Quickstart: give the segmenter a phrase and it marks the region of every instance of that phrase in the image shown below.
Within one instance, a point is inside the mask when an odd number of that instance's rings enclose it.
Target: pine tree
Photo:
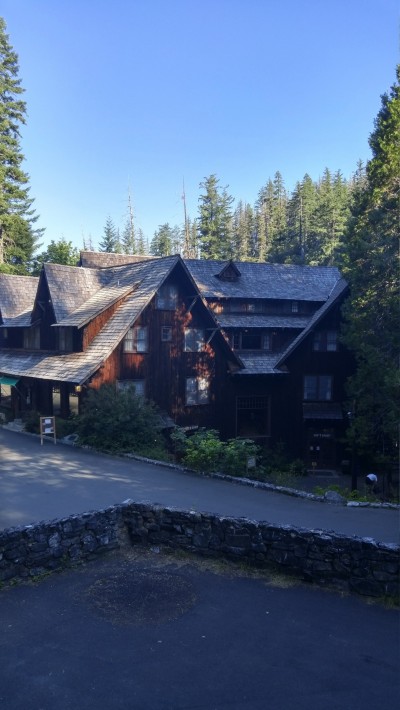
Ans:
[[[231,209],[233,199],[227,192],[227,188],[222,189],[219,185],[219,181],[214,173],[207,178],[200,185],[204,192],[199,199],[198,236],[201,257],[207,259],[229,259],[232,255],[231,232],[231,222],[232,218]]]
[[[24,90],[18,77],[19,72],[18,57],[10,45],[4,19],[0,17],[0,270],[17,271],[25,270],[32,256],[37,241],[43,230],[34,230],[33,225],[37,218],[32,207],[33,199],[29,197],[28,176],[22,169],[23,154],[20,149],[20,127],[25,123],[26,103],[20,98]]]
[[[255,220],[253,209],[250,204],[239,201],[233,214],[232,223],[232,257],[239,260],[250,260],[256,258]]]
[[[104,235],[102,240],[99,245],[99,251],[104,252],[117,253],[119,242],[119,236],[117,230],[111,218],[112,217],[108,217],[104,229]]]
[[[137,254],[140,255],[145,255],[150,252],[149,251],[148,243],[146,239],[145,238],[143,231],[139,226],[136,232],[136,242]]]
[[[400,64],[397,68],[397,79],[389,94],[382,95],[382,104],[369,142],[373,155],[366,168],[366,186],[358,191],[346,240],[343,270],[350,283],[351,295],[346,309],[347,323],[344,333],[345,344],[356,354],[356,373],[349,383],[349,408],[353,413],[349,437],[359,452],[369,454],[369,464],[387,455],[394,456],[398,443],[399,397],[399,358],[400,344],[398,315],[399,309],[398,248],[400,217]]]
[[[126,222],[122,235],[121,242],[121,248],[123,253],[128,254],[136,254],[136,241],[133,226],[128,218]]]

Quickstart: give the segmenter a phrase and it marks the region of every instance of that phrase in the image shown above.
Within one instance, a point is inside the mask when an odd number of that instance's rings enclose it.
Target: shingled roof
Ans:
[[[157,260],[148,260],[113,270],[113,281],[105,288],[108,294],[115,280],[119,280],[125,289],[129,278],[135,282],[135,288],[128,295],[84,352],[77,352],[60,354],[34,352],[8,351],[0,351],[0,372],[19,377],[27,377],[80,384],[86,381],[103,363],[121,341],[131,326],[155,294],[161,284],[180,260],[180,256],[172,256]],[[79,307],[69,320],[65,319],[63,324],[70,323],[87,316]],[[234,361],[240,366],[240,360],[231,353]],[[221,343],[230,348],[220,333]],[[216,321],[208,310],[211,320]]]
[[[185,263],[192,275],[201,293],[207,298],[238,298],[245,299],[260,298],[298,300],[320,302],[326,301],[335,285],[341,277],[337,267],[322,267],[245,262],[235,262],[240,275],[235,281],[223,281],[218,277],[226,262],[209,260],[185,259]]]
[[[151,256],[119,254],[107,252],[80,251],[80,266],[88,268],[104,268],[142,262],[151,259],[158,258]]]
[[[7,327],[17,327],[29,326],[31,321],[31,313],[35,299],[38,283],[38,277],[13,275],[0,273],[0,325]]]
[[[289,356],[307,336],[324,316],[326,315],[336,302],[339,297],[346,293],[348,289],[348,283],[341,277],[335,286],[326,302],[316,311],[305,329],[295,338],[282,355],[277,362],[277,367],[281,367]]]

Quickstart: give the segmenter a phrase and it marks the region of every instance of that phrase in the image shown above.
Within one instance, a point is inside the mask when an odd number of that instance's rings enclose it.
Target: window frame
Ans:
[[[333,329],[327,330],[320,330],[314,332],[313,339],[312,348],[314,352],[337,352],[338,348],[338,334],[337,330]]]
[[[201,406],[209,404],[210,400],[210,378],[194,376],[195,377],[186,377],[185,384],[185,402],[186,406]]]
[[[142,354],[148,352],[148,325],[144,326],[134,326],[129,329],[125,336],[123,340],[123,353],[135,353]],[[139,335],[145,337],[138,337]]]
[[[178,298],[179,294],[177,285],[172,283],[167,284],[163,283],[160,287],[156,294],[155,306],[157,310],[167,310],[172,311],[176,310],[178,303]]]
[[[203,352],[205,349],[206,341],[204,328],[184,328],[184,352]]]
[[[327,402],[332,401],[333,389],[333,375],[319,375],[304,375],[303,384],[303,401],[310,402],[310,401],[321,402]]]
[[[172,326],[161,326],[161,342],[166,342],[164,343],[172,342]],[[165,337],[166,334],[169,337]]]

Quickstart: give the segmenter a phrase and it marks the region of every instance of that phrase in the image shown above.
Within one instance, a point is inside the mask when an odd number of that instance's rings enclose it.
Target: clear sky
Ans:
[[[183,220],[182,183],[184,178],[189,216],[196,217],[200,182],[213,172],[233,196],[253,204],[261,187],[279,169],[289,190],[307,172],[317,181],[326,166],[349,177],[355,170],[357,161],[369,159],[368,137],[380,105],[380,97],[395,80],[395,67],[399,60],[399,2],[393,0],[1,0],[0,8],[13,47],[18,54],[28,113],[21,143],[40,225],[46,228],[44,243],[64,237],[78,247],[91,236],[95,248],[99,244],[108,215],[122,229],[127,217],[128,195],[131,191],[136,222],[150,239],[160,223],[181,224]]]

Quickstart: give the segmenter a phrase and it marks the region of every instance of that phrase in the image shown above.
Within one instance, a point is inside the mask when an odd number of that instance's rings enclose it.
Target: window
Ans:
[[[203,405],[209,403],[209,382],[207,378],[194,377],[186,378],[186,405]]]
[[[69,352],[73,351],[73,343],[72,332],[71,328],[60,327],[58,330],[58,346],[59,350]]]
[[[199,352],[204,350],[205,340],[205,333],[203,329],[193,328],[189,328],[184,330],[184,351],[189,352]]]
[[[161,341],[164,342],[171,342],[172,340],[172,327],[170,326],[162,326],[161,329]]]
[[[40,330],[38,326],[33,328],[25,328],[24,331],[23,344],[24,348],[29,349],[40,349]]]
[[[332,376],[328,375],[306,375],[304,378],[304,400],[325,401],[330,401],[332,398]]]
[[[297,301],[292,301],[291,305],[291,309],[292,313],[298,313],[299,311],[299,302]]]
[[[313,346],[313,351],[322,351],[333,352],[337,351],[338,344],[337,341],[337,331],[333,330],[327,331],[318,331],[314,333]]]
[[[157,294],[156,301],[156,308],[163,310],[175,310],[177,306],[178,298],[178,292],[177,287],[173,284],[163,284],[160,288]]]
[[[272,338],[271,333],[260,333],[260,331],[245,331],[234,332],[231,339],[233,349],[242,350],[272,350]]]
[[[116,382],[117,391],[124,392],[128,391],[129,389],[134,387],[134,392],[136,396],[145,397],[145,380],[141,380],[120,380]]]
[[[147,326],[134,326],[136,327],[130,328],[124,339],[123,344],[123,348],[124,352],[132,352],[143,353],[147,352],[148,348],[148,330]]]

